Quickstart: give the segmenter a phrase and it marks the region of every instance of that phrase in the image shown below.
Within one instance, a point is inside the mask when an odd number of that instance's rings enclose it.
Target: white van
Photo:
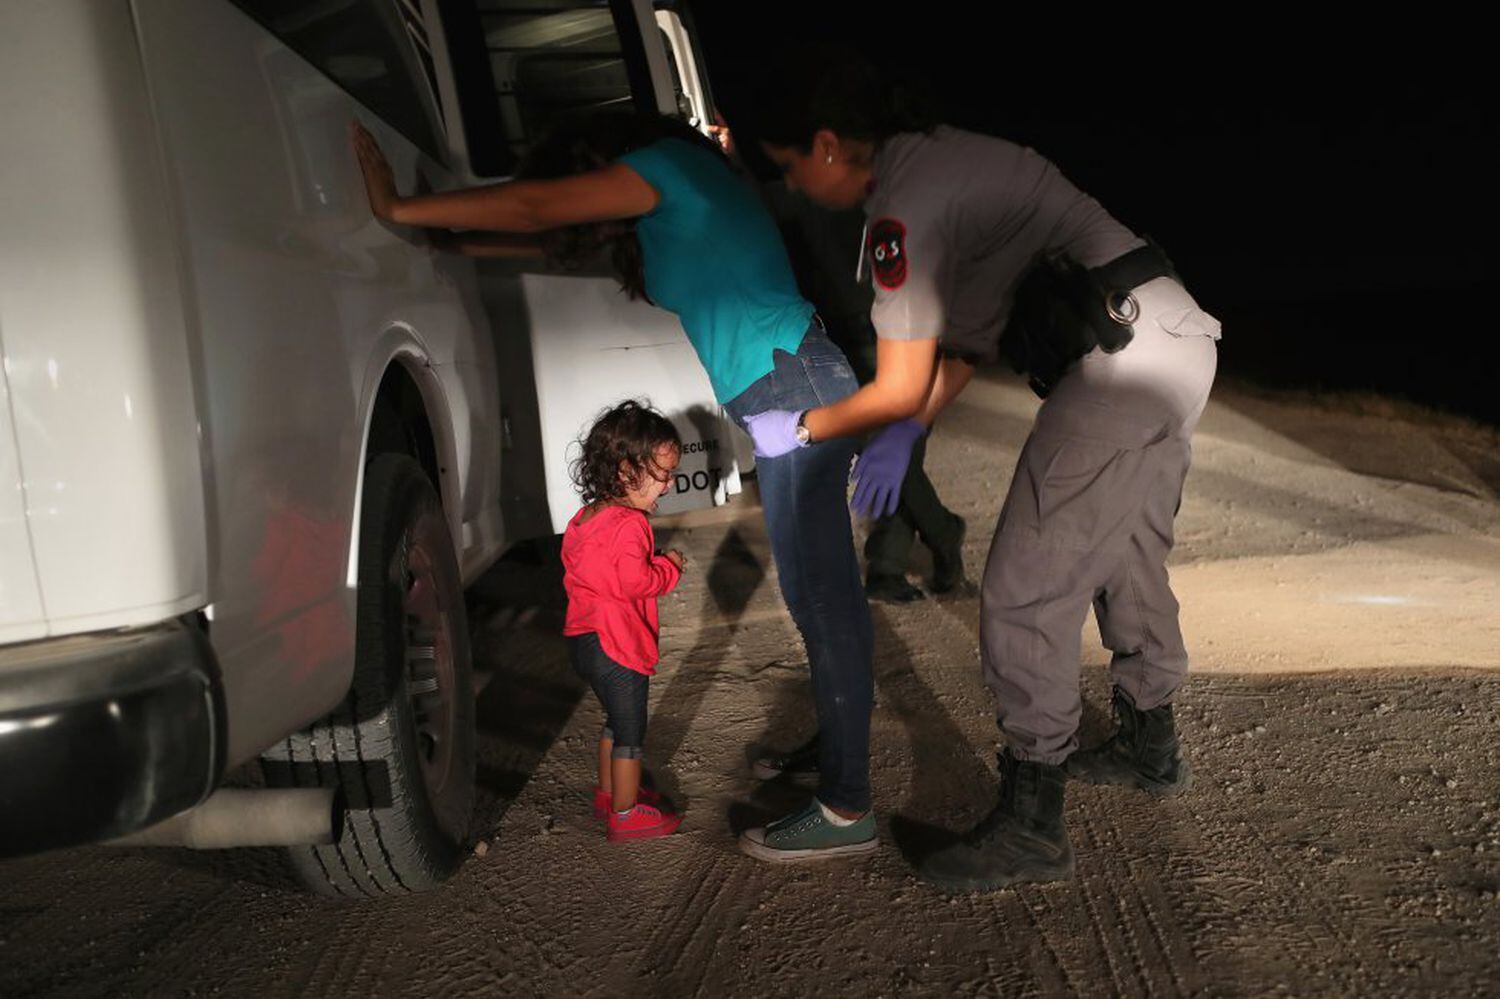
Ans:
[[[0,7],[0,713],[0,857],[100,839],[213,846],[288,845],[314,889],[353,896],[417,890],[443,882],[464,856],[474,787],[474,723],[463,591],[514,540],[559,531],[574,506],[566,475],[567,445],[601,407],[642,388],[677,421],[689,448],[668,508],[721,501],[739,482],[730,433],[675,318],[624,298],[607,277],[552,274],[436,253],[420,233],[373,221],[347,139],[348,121],[364,120],[388,152],[403,190],[440,189],[509,173],[519,149],[556,118],[607,105],[662,110],[706,123],[712,112],[690,27],[671,3],[616,0],[9,0]],[[225,772],[262,759],[266,789],[218,789]]]

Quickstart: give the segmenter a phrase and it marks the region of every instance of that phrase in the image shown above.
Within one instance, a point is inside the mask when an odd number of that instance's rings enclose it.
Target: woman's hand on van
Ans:
[[[379,220],[392,221],[393,208],[399,197],[395,182],[393,170],[376,140],[363,125],[356,121],[350,121],[350,137],[364,181],[371,211]]]
[[[736,153],[736,148],[731,129],[721,113],[716,110],[713,123],[706,126],[707,133],[716,141],[727,156],[734,157]]]

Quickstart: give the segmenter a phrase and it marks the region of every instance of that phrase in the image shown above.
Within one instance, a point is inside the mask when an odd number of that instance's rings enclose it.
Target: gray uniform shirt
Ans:
[[[1097,267],[1145,243],[1062,175],[1052,163],[1033,150],[996,138],[942,126],[929,134],[904,133],[891,137],[877,152],[873,166],[873,189],[864,202],[869,227],[865,248],[876,294],[870,317],[880,338],[909,340],[939,338],[942,349],[983,361],[994,361],[1019,279],[1038,254],[1060,252],[1086,267]]]

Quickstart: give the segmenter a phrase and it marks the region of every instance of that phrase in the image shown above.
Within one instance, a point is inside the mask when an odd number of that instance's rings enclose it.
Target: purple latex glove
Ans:
[[[745,423],[754,443],[754,455],[763,458],[776,458],[804,445],[797,439],[796,428],[803,411],[772,410],[748,416]]]
[[[853,477],[856,483],[851,504],[855,511],[866,518],[888,516],[896,510],[903,481],[908,468],[914,444],[926,431],[925,427],[914,419],[909,418],[885,427],[869,440],[854,466]]]

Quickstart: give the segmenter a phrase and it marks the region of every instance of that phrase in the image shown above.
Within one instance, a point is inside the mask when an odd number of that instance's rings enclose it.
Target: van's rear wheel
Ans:
[[[474,698],[462,586],[450,536],[436,492],[417,462],[405,455],[382,454],[366,468],[361,521],[355,675],[345,704],[309,729],[290,737],[267,762],[266,772],[275,783],[339,787],[349,808],[340,837],[332,846],[292,849],[294,866],[308,886],[327,895],[364,896],[419,891],[440,885],[458,868],[465,854],[475,786]]]

